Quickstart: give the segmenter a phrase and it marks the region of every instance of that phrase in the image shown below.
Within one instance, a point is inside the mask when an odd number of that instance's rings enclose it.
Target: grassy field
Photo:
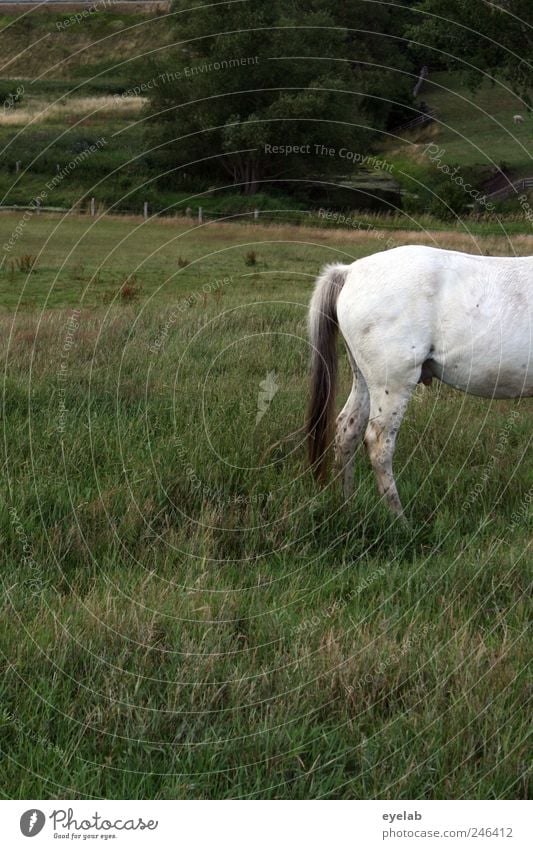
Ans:
[[[366,457],[359,455],[357,494],[345,504],[335,480],[319,493],[306,468],[300,429],[306,401],[306,310],[314,276],[325,261],[354,258],[383,248],[387,237],[399,245],[414,240],[485,253],[530,253],[527,236],[500,239],[451,233],[362,232],[222,224],[193,228],[184,218],[143,224],[141,220],[40,217],[32,217],[0,273],[2,313],[4,484],[2,519],[1,739],[4,796],[20,798],[524,798],[530,793],[526,744],[528,717],[528,547],[531,537],[531,402],[489,403],[435,385],[417,390],[401,432],[395,468],[411,527],[397,527],[380,504]],[[0,245],[10,238],[20,216],[0,217]],[[37,255],[36,272],[23,273],[14,260]],[[347,363],[342,353],[342,392],[350,384]]]

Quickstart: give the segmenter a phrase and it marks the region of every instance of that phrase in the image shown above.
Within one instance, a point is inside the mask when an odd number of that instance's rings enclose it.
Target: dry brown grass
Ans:
[[[532,251],[531,235],[512,235],[508,238],[495,236],[479,236],[474,233],[432,230],[423,232],[408,230],[390,230],[377,227],[369,230],[363,229],[326,229],[314,227],[275,223],[270,225],[261,224],[262,228],[267,228],[271,239],[318,241],[323,244],[340,245],[348,241],[352,244],[368,244],[370,238],[382,242],[384,249],[388,239],[392,239],[395,244],[388,247],[412,244],[417,244],[483,255],[504,256],[514,255],[525,256],[530,255]],[[254,225],[230,224],[217,224],[216,227],[224,228],[225,237],[245,239],[247,235],[257,235],[257,229]],[[168,223],[176,224],[176,219],[169,219]],[[161,224],[167,223],[162,219]]]
[[[67,123],[77,123],[84,118],[88,120],[96,116],[98,119],[122,117],[120,118],[136,117],[146,101],[140,97],[125,97],[115,98],[111,96],[88,96],[86,97],[72,97],[64,100],[35,98],[28,98],[21,108],[6,110],[0,113],[0,126],[25,126],[29,124],[52,122],[63,120]]]
[[[484,236],[471,232],[456,232],[452,230],[433,230],[430,226],[424,231],[380,227],[380,218],[374,227],[369,216],[364,215],[365,224],[361,229],[339,228],[326,228],[275,222],[269,223],[263,219],[260,224],[233,222],[208,222],[210,239],[218,236],[224,240],[244,242],[249,238],[255,240],[262,231],[268,231],[269,239],[275,240],[312,242],[316,240],[323,244],[339,245],[348,242],[355,244],[368,244],[370,238],[382,241],[384,248],[388,239],[394,240],[394,245],[419,244],[483,255],[506,256],[529,256],[532,252],[532,236],[523,234],[510,234],[506,236]],[[177,215],[151,219],[152,223],[158,226],[191,230],[197,225],[196,219]],[[143,215],[108,215],[107,219],[120,222],[143,223]],[[355,220],[356,213],[350,213]]]

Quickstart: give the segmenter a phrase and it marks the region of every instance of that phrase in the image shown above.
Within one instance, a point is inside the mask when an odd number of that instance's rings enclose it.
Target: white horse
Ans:
[[[392,467],[396,438],[408,401],[418,382],[430,383],[433,377],[467,393],[488,398],[513,398],[533,395],[533,257],[502,258],[478,256],[421,246],[403,246],[369,256],[349,265],[335,264],[327,266],[317,280],[309,311],[311,349],[311,390],[307,421],[309,458],[317,479],[324,480],[328,450],[333,434],[337,361],[337,327],[343,335],[353,373],[353,386],[348,399],[336,421],[335,458],[342,469],[346,497],[353,491],[355,449],[363,437],[376,477],[379,491],[395,515],[403,515]]]

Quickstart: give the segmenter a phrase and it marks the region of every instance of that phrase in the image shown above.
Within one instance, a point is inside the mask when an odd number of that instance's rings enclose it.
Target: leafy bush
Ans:
[[[17,107],[22,103],[24,92],[24,87],[23,83],[13,80],[0,81],[0,110],[6,111],[6,110]]]

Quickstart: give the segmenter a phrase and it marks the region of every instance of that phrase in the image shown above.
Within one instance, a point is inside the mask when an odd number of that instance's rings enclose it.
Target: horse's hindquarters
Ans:
[[[337,322],[353,360],[354,389],[338,420],[338,446],[345,472],[345,484],[353,472],[354,446],[367,422],[364,439],[375,474],[379,491],[395,514],[401,516],[402,510],[392,466],[396,438],[412,392],[420,381],[428,383],[435,377],[463,392],[488,398],[511,398],[533,395],[533,258],[503,258],[479,257],[419,246],[405,246],[358,260],[350,266],[337,301]],[[364,379],[366,390],[364,403],[357,390],[358,374]]]

